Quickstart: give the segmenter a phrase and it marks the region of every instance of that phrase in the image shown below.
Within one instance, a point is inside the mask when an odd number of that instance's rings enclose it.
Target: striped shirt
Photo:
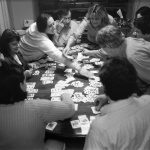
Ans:
[[[73,101],[70,98],[66,96],[65,99],[59,102],[52,102],[48,100],[43,99],[39,99],[28,101],[24,101],[16,103],[12,105],[0,105],[0,149],[3,150],[43,150],[45,149],[44,140],[45,132],[45,128],[48,122],[56,121],[59,120],[63,120],[72,116],[75,113]]]

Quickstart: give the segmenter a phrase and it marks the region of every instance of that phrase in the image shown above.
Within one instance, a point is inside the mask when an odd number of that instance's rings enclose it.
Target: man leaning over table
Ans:
[[[101,96],[103,100],[105,95],[105,100],[109,103],[101,108],[101,115],[96,116],[96,119],[92,123],[88,134],[85,141],[84,150],[149,150],[150,148],[150,95],[144,95],[138,98],[134,93],[136,89],[136,81],[137,75],[136,71],[134,67],[126,58],[117,57],[113,57],[107,59],[104,63],[104,65],[100,68],[99,72],[99,76],[104,87],[104,93],[106,94]],[[100,96],[97,102],[101,102]]]
[[[135,68],[138,74],[138,84],[139,82],[138,91],[139,95],[143,94],[149,87],[150,81],[150,42],[146,41],[142,38],[134,38],[130,37],[126,38],[124,36],[121,32],[120,29],[112,25],[108,25],[100,30],[99,31],[96,38],[98,40],[97,41],[101,47],[101,49],[93,51],[93,52],[86,51],[82,53],[84,54],[96,57],[103,59],[108,55],[109,56],[118,56],[127,58],[133,65]],[[136,23],[135,21],[135,26],[140,30],[142,26],[139,26],[137,25],[141,23],[137,21]],[[150,26],[150,20],[148,21],[144,21],[148,23],[149,21],[149,28]]]
[[[55,46],[59,47],[63,47],[66,46],[67,43],[70,36],[75,32],[76,32],[78,25],[78,23],[76,21],[72,20],[71,19],[71,12],[70,10],[66,8],[67,9],[60,9],[58,12],[58,14],[59,20],[57,20],[55,21],[56,31],[54,35],[53,41],[55,45]]]
[[[80,65],[80,64],[74,61],[72,61],[63,55],[61,51],[57,48],[55,46],[51,40],[49,39],[47,34],[54,34],[55,29],[54,24],[53,16],[43,13],[39,15],[35,23],[31,24],[31,25],[27,30],[25,35],[21,38],[20,43],[20,51],[24,59],[29,62],[32,61],[38,61],[43,59],[44,57],[45,59],[45,55],[48,56],[54,60],[64,64],[69,67],[75,70],[79,71],[80,74],[84,76],[89,77],[93,76],[93,74],[91,73]]]

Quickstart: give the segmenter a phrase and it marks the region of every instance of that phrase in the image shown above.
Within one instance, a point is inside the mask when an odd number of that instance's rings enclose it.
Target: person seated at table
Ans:
[[[137,75],[136,71],[134,67],[126,58],[117,57],[113,57],[107,59],[104,63],[104,65],[100,68],[99,72],[99,76],[104,87],[104,91],[106,98],[109,104],[105,105],[101,108],[101,114],[97,116],[95,120],[92,123],[88,134],[85,141],[84,150],[138,150],[136,149],[143,150],[148,150],[150,146],[150,133],[149,135],[150,127],[150,116],[149,118],[150,110],[150,95],[144,95],[138,98],[135,93],[136,87],[136,83]]]
[[[25,35],[21,38],[20,45],[20,51],[23,56],[24,59],[29,62],[32,61],[37,61],[39,60],[48,56],[54,60],[64,64],[69,67],[73,69],[78,71],[81,75],[88,77],[93,76],[93,74],[91,73],[80,65],[80,64],[67,58],[63,56],[62,52],[57,48],[54,45],[52,41],[48,38],[47,34],[54,34],[55,30],[54,25],[54,21],[52,16],[48,14],[42,13],[37,18],[36,22],[32,24],[31,25],[27,30]]]
[[[97,35],[97,41],[101,47],[101,49],[93,51],[93,52],[92,56],[97,57],[103,59],[107,56],[118,56],[127,58],[133,65],[137,71],[140,83],[139,84],[139,88],[141,88],[139,92],[142,93],[149,88],[150,82],[150,42],[147,41],[142,38],[134,38],[130,37],[126,38],[124,36],[119,28],[112,25],[108,25],[100,30]],[[142,31],[144,27],[145,26],[138,26],[139,22],[137,22],[137,27],[139,27],[139,31]],[[87,54],[90,54],[91,56],[91,52]],[[150,19],[149,22],[150,24]]]
[[[3,59],[8,63],[11,65],[14,64],[18,65],[24,69],[25,70],[24,72],[26,77],[30,77],[32,73],[32,68],[28,64],[23,58],[20,52],[19,51],[19,44],[20,38],[19,34],[15,31],[10,29],[5,29],[7,30],[4,30],[0,38],[0,51],[4,58]]]
[[[72,20],[71,19],[71,12],[70,10],[66,8],[67,9],[60,9],[58,12],[58,18],[60,19],[55,21],[56,29],[56,34],[55,32],[53,40],[54,44],[58,47],[62,47],[66,46],[68,40],[71,35],[77,30],[78,24],[76,21]]]
[[[116,24],[116,23],[113,17],[108,14],[104,6],[97,4],[93,5],[95,6],[89,7],[89,8],[87,13],[83,20],[80,24],[76,32],[70,37],[64,50],[63,51],[64,55],[66,52],[67,54],[70,49],[70,48],[77,40],[83,33],[85,30],[86,28],[87,32],[87,37],[88,41],[92,43],[97,44],[96,39],[96,35],[99,30],[103,27],[109,24]]]
[[[150,8],[146,6],[142,6],[144,7],[141,7],[136,11],[135,16],[135,20],[142,17],[149,17],[150,15]],[[128,32],[128,36],[133,37],[138,37],[138,30],[136,30],[136,29],[133,24],[133,27],[129,33]],[[150,41],[150,32],[146,34],[149,34],[145,37],[144,38],[145,40]],[[149,29],[149,27],[147,27],[146,28],[145,23],[143,23],[146,29]],[[141,19],[141,23],[142,25],[142,21]]]
[[[23,73],[23,69],[16,65],[9,66],[5,61],[1,61],[0,74],[0,123],[0,149],[6,150],[10,149],[19,150],[59,150],[63,148],[64,144],[62,141],[56,141],[52,139],[47,141],[45,145],[44,141],[45,133],[45,129],[47,124],[54,121],[63,120],[69,118],[74,115],[75,111],[74,107],[74,103],[69,95],[65,93],[61,95],[61,101],[57,102],[51,101],[47,99],[35,99],[27,101],[26,83],[26,79]]]
[[[142,38],[145,39],[145,40],[150,42],[150,16],[146,16],[148,17],[141,17],[134,20],[134,28],[136,33],[136,37],[138,38]]]

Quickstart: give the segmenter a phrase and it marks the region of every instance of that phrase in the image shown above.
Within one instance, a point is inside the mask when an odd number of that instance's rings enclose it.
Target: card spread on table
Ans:
[[[74,104],[75,108],[75,111],[79,110],[78,109],[78,104]]]
[[[46,127],[46,129],[51,130],[51,131],[54,130],[55,126],[56,128],[57,122],[50,122],[52,123],[48,123]]]
[[[91,106],[92,111],[94,114],[98,114],[102,112],[96,110],[95,106],[94,105],[92,108]]]
[[[41,80],[54,80],[54,76],[50,76],[52,77],[41,77],[40,81]]]
[[[46,73],[41,75],[43,76],[41,77],[54,77],[55,75],[56,74]]]
[[[54,82],[51,80],[43,80],[42,83],[45,84],[52,84]]]
[[[46,69],[45,74],[53,74],[55,72],[52,70],[47,70]]]
[[[74,120],[70,121],[73,129],[80,128],[80,124],[79,120]]]
[[[27,89],[27,92],[30,93],[37,93],[38,91],[38,89]]]
[[[61,98],[59,96],[55,96],[51,98],[51,101],[61,101]]]
[[[96,117],[94,116],[90,116],[90,125],[93,121],[93,119],[94,121]]]
[[[30,97],[34,97],[35,94],[33,93],[28,93],[27,95],[28,99]]]

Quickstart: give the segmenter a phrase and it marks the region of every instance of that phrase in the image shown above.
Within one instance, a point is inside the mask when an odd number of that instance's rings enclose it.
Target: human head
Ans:
[[[54,34],[54,20],[52,16],[48,14],[44,13],[43,13],[39,15],[36,21],[38,31],[41,32],[48,34]]]
[[[98,31],[96,38],[97,43],[101,46],[100,47],[104,48],[108,47],[109,48],[117,48],[122,44],[125,37],[124,36],[119,28],[112,25],[108,25],[104,27]]]
[[[1,52],[4,56],[5,57],[11,56],[18,52],[20,38],[19,34],[15,31],[10,29],[6,29],[2,34],[0,40],[0,44],[1,48],[0,50]]]
[[[150,16],[150,8],[146,6],[142,6],[144,7],[141,7],[136,11],[135,16],[136,19],[142,17]]]
[[[141,17],[134,20],[134,26],[136,33],[136,37],[138,38],[142,38],[148,41],[150,41],[150,16],[144,16],[146,17]]]
[[[128,98],[136,91],[137,85],[136,86],[137,75],[136,71],[132,64],[125,58],[117,57],[110,57],[106,59],[103,65],[100,69],[99,72],[99,76],[104,87],[104,92],[111,100],[116,101]]]
[[[63,23],[65,27],[68,27],[70,23],[71,19],[71,11],[68,9],[60,9],[58,12],[59,21],[61,21],[63,19],[62,23]]]
[[[14,65],[14,64],[10,66],[4,61],[1,61],[0,72],[0,104],[13,104],[17,102],[24,101],[27,96],[26,88],[25,79],[23,68],[17,65]]]
[[[106,10],[104,6],[97,4],[94,5],[88,9],[88,12],[86,16],[88,20],[90,20],[91,25],[95,27],[95,28],[98,27],[102,28],[103,27],[106,25],[110,24],[107,11]]]

